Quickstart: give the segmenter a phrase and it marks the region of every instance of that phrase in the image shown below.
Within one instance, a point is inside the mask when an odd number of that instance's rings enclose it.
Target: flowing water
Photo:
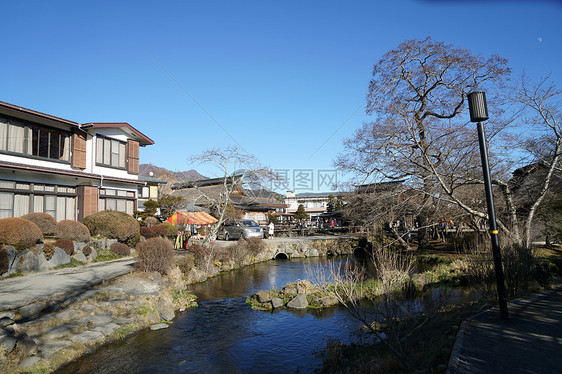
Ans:
[[[61,369],[60,373],[289,373],[311,373],[322,366],[321,351],[330,339],[337,339],[345,343],[356,342],[360,339],[365,339],[364,335],[357,334],[361,325],[342,308],[337,306],[321,310],[308,311],[284,310],[269,312],[252,310],[245,302],[246,297],[260,290],[280,289],[288,283],[309,278],[307,274],[312,269],[326,265],[328,260],[323,257],[297,260],[278,260],[254,265],[209,279],[205,282],[191,286],[190,290],[196,294],[200,305],[181,314],[168,329],[156,331],[144,331],[126,340],[102,347],[92,354],[82,358]]]
[[[348,315],[344,308],[336,307],[312,311],[282,310],[273,312],[255,311],[245,303],[246,297],[260,290],[280,289],[288,283],[307,278],[307,269],[325,265],[327,260],[322,257],[298,260],[278,260],[254,265],[209,279],[205,282],[191,286],[190,290],[196,294],[200,305],[181,314],[168,329],[156,331],[144,331],[126,340],[105,346],[59,370],[60,373],[280,373],[287,372],[311,373],[322,365],[322,358],[319,353],[330,338],[336,338],[345,343],[357,341],[360,324]]]

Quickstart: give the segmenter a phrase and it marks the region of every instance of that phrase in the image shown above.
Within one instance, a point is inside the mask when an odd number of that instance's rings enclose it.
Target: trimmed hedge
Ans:
[[[146,217],[143,222],[143,225],[146,227],[152,227],[159,223],[158,219],[157,219],[154,217]]]
[[[130,249],[126,244],[117,242],[111,245],[110,250],[115,253],[122,256],[126,256],[130,255]]]
[[[74,252],[74,244],[72,240],[64,238],[58,238],[54,243],[55,246],[60,248],[65,251],[68,255],[72,256]]]
[[[31,213],[21,216],[21,218],[31,221],[37,225],[41,230],[44,235],[51,235],[54,231],[57,223],[54,217],[47,213],[35,212],[36,213]]]
[[[71,220],[62,220],[56,224],[54,232],[54,237],[62,239],[67,239],[73,241],[88,242],[90,239],[90,232],[88,228],[83,224],[77,221]]]
[[[104,211],[98,212],[85,217],[83,221],[90,231],[91,235],[100,235],[112,239],[116,239],[121,242],[125,242],[130,239],[133,239],[140,231],[140,226],[137,220],[128,214],[121,212],[108,210]]]
[[[6,218],[0,219],[0,243],[17,246],[26,246],[28,247],[40,243],[44,240],[43,234],[40,228],[34,223],[26,219],[15,217]]]
[[[82,252],[85,256],[89,256],[92,252],[92,248],[89,246],[85,246],[82,248]]]

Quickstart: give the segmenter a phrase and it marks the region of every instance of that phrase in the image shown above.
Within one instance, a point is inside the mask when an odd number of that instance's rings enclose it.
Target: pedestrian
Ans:
[[[268,225],[268,239],[273,238],[274,236],[274,224],[271,220],[270,223]]]

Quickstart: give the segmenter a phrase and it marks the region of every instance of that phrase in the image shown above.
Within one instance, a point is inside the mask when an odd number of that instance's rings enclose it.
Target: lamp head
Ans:
[[[475,91],[468,94],[468,101],[470,116],[470,122],[481,122],[489,119],[486,100],[485,91]]]

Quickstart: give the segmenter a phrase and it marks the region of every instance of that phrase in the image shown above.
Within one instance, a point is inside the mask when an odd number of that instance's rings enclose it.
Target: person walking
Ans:
[[[271,220],[270,223],[268,225],[268,239],[270,239],[274,237],[274,224]]]

